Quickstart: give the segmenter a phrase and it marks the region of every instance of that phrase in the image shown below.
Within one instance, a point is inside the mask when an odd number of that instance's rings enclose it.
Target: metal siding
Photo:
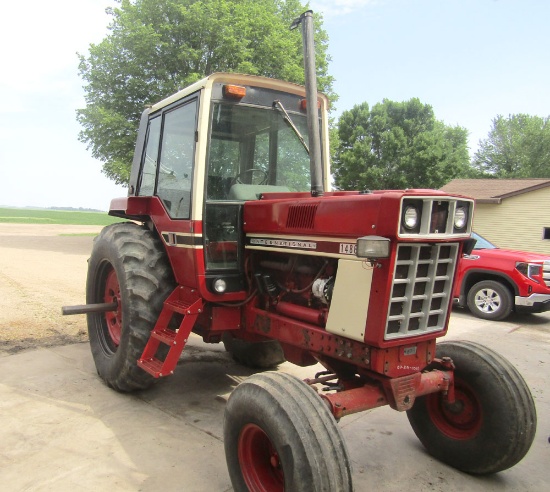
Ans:
[[[498,246],[504,248],[536,252],[550,255],[550,240],[542,240],[543,227],[550,228],[550,188],[546,188],[504,199],[500,204],[490,204],[476,203],[474,218],[474,230]]]

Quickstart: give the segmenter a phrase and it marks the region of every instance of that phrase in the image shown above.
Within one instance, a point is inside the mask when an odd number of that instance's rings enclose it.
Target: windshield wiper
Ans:
[[[309,148],[300,132],[293,122],[280,100],[274,100],[273,104],[273,108],[277,109],[283,113],[283,118],[286,123],[290,126],[302,144],[309,156],[310,153]]]

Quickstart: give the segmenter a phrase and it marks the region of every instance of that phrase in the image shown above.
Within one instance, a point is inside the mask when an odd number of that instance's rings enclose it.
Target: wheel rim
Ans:
[[[466,440],[475,437],[480,430],[483,418],[481,406],[473,390],[463,382],[455,379],[455,402],[452,404],[447,403],[440,394],[436,393],[428,395],[427,407],[431,419],[435,426],[445,435],[453,439],[462,440]]]
[[[246,484],[249,490],[255,492],[267,492],[284,491],[284,477],[281,463],[277,452],[270,439],[267,435],[261,428],[254,424],[247,424],[242,430],[239,437],[238,446],[238,457],[243,477]]]
[[[111,264],[106,269],[104,288],[103,302],[108,303],[117,302],[117,307],[116,311],[109,311],[105,313],[106,332],[105,335],[109,337],[111,343],[115,350],[119,346],[122,332],[122,314],[120,292],[120,287],[116,273]]]
[[[502,300],[498,292],[489,288],[485,288],[487,289],[482,289],[476,293],[474,301],[477,308],[482,312],[488,314],[494,313],[499,310],[502,302]]]

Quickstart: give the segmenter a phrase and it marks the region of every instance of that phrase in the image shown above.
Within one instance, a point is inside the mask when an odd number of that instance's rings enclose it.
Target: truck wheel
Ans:
[[[501,320],[507,317],[511,313],[513,306],[513,300],[512,295],[508,288],[498,281],[486,280],[477,283],[468,291],[467,304],[472,314],[480,318],[490,320]]]
[[[118,391],[124,392],[146,388],[157,380],[137,366],[137,361],[141,356],[167,296],[175,287],[172,271],[161,243],[149,230],[132,223],[119,223],[105,227],[95,240],[88,266],[87,289],[86,297],[87,303],[118,302],[118,309],[112,312],[88,314],[88,330],[92,354],[100,377],[111,387]]]
[[[236,492],[273,492],[286,490],[295,492],[316,491],[352,491],[351,466],[343,438],[333,416],[314,390],[298,379],[288,374],[268,372],[255,375],[242,382],[232,393],[226,406],[224,425],[224,442],[227,464],[233,487]]]
[[[530,448],[536,429],[536,412],[532,396],[524,380],[511,363],[495,352],[477,343],[462,341],[441,343],[437,345],[437,357],[450,357],[455,365],[455,403],[447,404],[440,393],[430,394],[416,399],[414,406],[407,413],[414,432],[430,454],[436,458],[462,471],[475,474],[486,474],[498,472],[511,467],[520,461]]]
[[[251,342],[240,339],[227,332],[223,334],[222,340],[226,351],[230,353],[235,361],[245,366],[254,368],[265,369],[274,368],[285,361],[284,354],[279,342],[275,340],[271,340],[256,342]]]

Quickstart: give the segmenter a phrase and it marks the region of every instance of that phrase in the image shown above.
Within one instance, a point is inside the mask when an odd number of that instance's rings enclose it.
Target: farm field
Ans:
[[[109,216],[106,212],[72,211],[43,209],[19,208],[0,208],[0,223],[27,224],[54,224],[77,225],[91,225],[102,226],[121,221],[121,219]]]

